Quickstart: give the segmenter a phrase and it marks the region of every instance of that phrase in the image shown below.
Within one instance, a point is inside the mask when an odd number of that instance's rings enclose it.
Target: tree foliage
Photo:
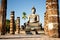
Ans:
[[[6,22],[6,32],[9,32],[10,30],[10,20],[7,19]]]
[[[26,20],[27,16],[26,17],[26,12],[23,12],[22,15],[22,19]]]

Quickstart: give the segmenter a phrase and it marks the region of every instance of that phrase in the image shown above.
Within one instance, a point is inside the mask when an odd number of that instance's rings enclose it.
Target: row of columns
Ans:
[[[7,13],[6,12],[7,11],[7,0],[1,0],[1,8],[0,8],[0,35],[5,35],[6,34],[6,15]],[[17,17],[17,20],[16,20],[16,26],[15,26],[15,20],[14,20],[15,19],[15,15],[14,14],[15,12],[14,11],[11,11],[11,14],[10,14],[10,34],[14,34],[17,33],[17,34],[21,32],[19,30],[20,30],[20,17]],[[15,30],[15,28],[17,29]],[[15,32],[16,31],[16,32]]]
[[[10,18],[10,34],[19,34],[20,32],[20,17],[17,17],[16,22],[16,27],[15,24],[15,19],[14,21],[15,17],[14,13],[16,12],[12,11],[11,11]]]

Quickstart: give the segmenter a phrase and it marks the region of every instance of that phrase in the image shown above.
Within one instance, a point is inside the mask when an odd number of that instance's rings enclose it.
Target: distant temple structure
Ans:
[[[7,0],[1,0],[0,12],[0,33],[1,35],[5,35],[6,31],[6,17],[7,5]]]
[[[46,0],[46,12],[44,18],[45,23],[43,24],[45,24],[44,27],[45,34],[50,36],[53,37],[59,37],[59,19],[58,21],[59,17],[59,9],[58,4],[58,0]]]

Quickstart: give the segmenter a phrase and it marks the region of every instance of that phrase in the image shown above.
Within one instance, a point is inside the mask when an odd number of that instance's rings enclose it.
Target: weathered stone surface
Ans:
[[[56,16],[49,16],[48,18],[48,22],[53,23],[57,23],[58,21],[58,17]]]

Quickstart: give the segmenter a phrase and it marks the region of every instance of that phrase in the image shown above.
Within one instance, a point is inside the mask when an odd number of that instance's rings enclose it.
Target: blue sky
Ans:
[[[20,17],[20,24],[23,24],[25,22],[22,18],[22,13],[25,12],[27,13],[27,17],[30,13],[31,15],[31,9],[34,5],[36,9],[36,15],[37,13],[40,17],[40,24],[41,22],[44,26],[44,14],[46,10],[46,6],[45,8],[46,4],[46,0],[8,0],[7,3],[8,3],[7,6],[7,19],[10,19],[10,13],[11,11],[15,11],[15,19],[18,17]],[[59,1],[59,5],[60,7],[60,0]],[[59,9],[60,9],[60,8],[59,8]]]
[[[8,0],[7,9],[7,19],[10,19],[10,13],[11,11],[15,11],[15,19],[18,17],[20,17],[20,24],[23,24],[25,22],[22,18],[22,13],[25,12],[27,13],[27,17],[30,13],[31,15],[31,9],[34,5],[36,9],[36,15],[37,13],[40,17],[40,24],[41,22],[44,26],[44,14],[46,10],[46,6],[45,8],[46,4],[46,0]],[[59,2],[60,4],[60,1]],[[59,6],[60,6],[60,5],[59,4]]]
[[[24,22],[24,20],[22,18],[22,12],[26,12],[28,17],[29,14],[31,14],[31,9],[34,5],[37,11],[36,10],[36,15],[37,13],[40,17],[40,22],[43,23],[44,19],[44,14],[46,9],[45,6],[46,0],[45,1],[43,0],[8,0],[7,9],[7,19],[10,19],[10,12],[14,10],[15,12],[15,20],[16,18],[16,17],[20,17],[20,21],[22,25]]]

